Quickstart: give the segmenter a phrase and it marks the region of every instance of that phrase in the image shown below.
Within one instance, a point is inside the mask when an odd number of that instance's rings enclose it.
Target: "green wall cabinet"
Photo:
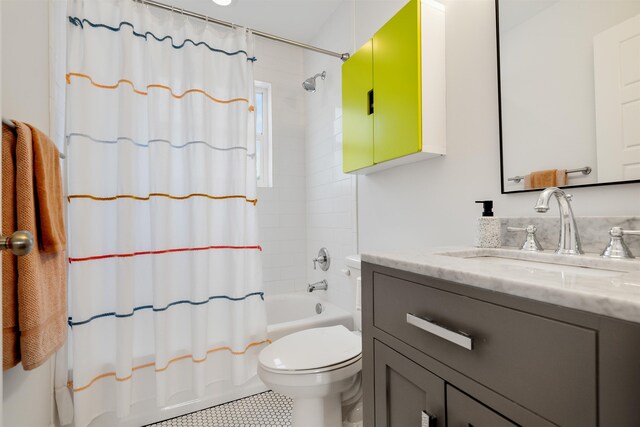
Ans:
[[[343,172],[348,173],[368,174],[383,169],[445,154],[446,137],[445,58],[444,6],[434,0],[411,0],[342,66],[343,134]]]
[[[373,135],[374,129],[371,97],[373,92],[372,57],[372,41],[370,40],[347,61],[343,64],[342,73],[343,82],[350,81],[348,85],[343,85],[343,141],[345,135],[349,135],[349,144],[343,144],[343,170],[348,171],[358,170],[373,165]]]

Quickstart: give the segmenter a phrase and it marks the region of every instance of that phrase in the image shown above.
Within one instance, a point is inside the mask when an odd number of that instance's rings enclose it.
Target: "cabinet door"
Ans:
[[[449,385],[446,386],[447,408],[447,423],[448,427],[516,427],[517,425],[453,387]]]
[[[342,67],[343,130],[343,172],[350,172],[373,165],[373,90],[372,67],[372,41],[370,40],[344,63]]]
[[[411,0],[373,36],[373,72],[375,105],[374,128],[374,163],[378,163],[421,151],[422,147],[421,116],[421,98],[422,94],[421,83],[420,42],[420,0]]]
[[[374,366],[375,386],[375,409],[376,427],[406,427],[410,426],[421,427],[445,427],[445,404],[444,400],[445,384],[443,380],[380,342],[375,341],[375,362]],[[427,421],[430,415],[431,421]]]

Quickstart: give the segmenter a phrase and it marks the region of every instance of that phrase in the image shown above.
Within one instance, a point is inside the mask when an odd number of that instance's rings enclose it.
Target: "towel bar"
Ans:
[[[4,236],[0,236],[0,250],[11,250],[12,253],[17,256],[21,256],[26,255],[30,253],[33,247],[34,242],[33,235],[28,231],[23,230],[21,231],[15,231],[12,235],[8,237]]]
[[[566,174],[572,173],[576,173],[580,172],[584,175],[588,175],[592,172],[592,168],[588,166],[586,166],[586,167],[574,169],[570,169],[566,170]],[[518,183],[522,181],[525,177],[523,176],[516,176],[508,178],[508,181],[512,181],[516,183]]]

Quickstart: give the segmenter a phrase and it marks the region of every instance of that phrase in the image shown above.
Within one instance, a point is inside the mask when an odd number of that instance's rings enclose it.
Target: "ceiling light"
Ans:
[[[234,0],[213,0],[214,3],[221,6],[226,6],[230,5],[233,1]]]

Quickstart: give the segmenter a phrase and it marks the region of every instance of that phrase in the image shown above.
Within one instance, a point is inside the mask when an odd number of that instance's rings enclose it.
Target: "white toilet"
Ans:
[[[342,325],[304,330],[286,336],[275,341],[260,352],[259,357],[258,373],[263,382],[275,392],[291,397],[293,401],[293,427],[326,427],[361,426],[361,389],[362,347],[359,329],[361,323],[359,317],[360,311],[359,290],[358,288],[355,318],[356,332],[350,331]],[[352,285],[356,287],[360,274],[360,257],[348,257],[347,262]]]

